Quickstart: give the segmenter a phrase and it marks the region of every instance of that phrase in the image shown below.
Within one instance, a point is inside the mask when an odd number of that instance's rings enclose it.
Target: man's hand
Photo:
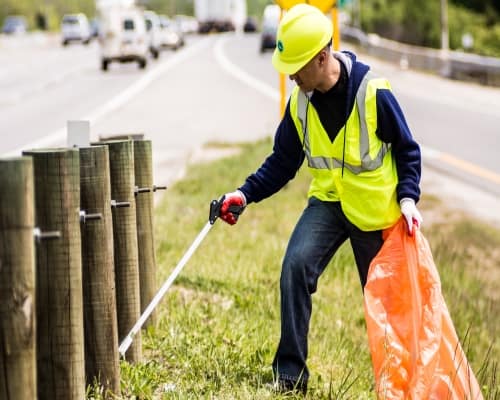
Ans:
[[[413,227],[414,223],[417,227],[420,227],[423,221],[423,219],[415,204],[414,200],[410,198],[404,198],[400,200],[400,206],[402,215],[404,216],[408,227],[408,234],[411,235],[413,234]]]
[[[237,190],[237,191],[225,194],[220,200],[221,204],[220,211],[220,218],[230,225],[234,225],[237,221],[239,216],[244,210],[246,206],[246,199],[244,195],[241,191]]]

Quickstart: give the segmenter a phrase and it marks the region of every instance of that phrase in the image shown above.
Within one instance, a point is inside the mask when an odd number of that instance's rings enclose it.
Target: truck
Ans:
[[[198,33],[223,32],[241,30],[247,17],[247,7],[246,0],[195,0],[194,7],[195,16],[198,22]]]

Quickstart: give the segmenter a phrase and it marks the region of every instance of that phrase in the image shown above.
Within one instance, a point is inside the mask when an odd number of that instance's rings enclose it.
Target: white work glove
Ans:
[[[413,234],[413,227],[414,223],[418,229],[423,221],[423,219],[415,204],[414,200],[410,198],[404,198],[400,200],[400,207],[402,215],[404,216],[408,227],[408,234],[411,235]]]

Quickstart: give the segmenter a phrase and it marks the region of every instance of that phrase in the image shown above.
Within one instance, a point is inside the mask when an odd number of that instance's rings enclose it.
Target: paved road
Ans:
[[[154,141],[155,177],[158,183],[170,183],[181,175],[186,163],[203,143],[210,141],[236,142],[253,140],[272,135],[279,119],[278,77],[271,67],[270,53],[258,54],[258,35],[216,35],[189,38],[187,46],[182,50],[163,54],[158,62],[151,62],[146,71],[139,71],[135,65],[117,65],[105,74],[98,70],[98,45],[61,47],[57,40],[40,39],[36,46],[27,42],[18,47],[0,41],[0,86],[2,93],[0,100],[0,123],[3,135],[0,154],[19,154],[21,149],[65,144],[65,122],[70,119],[90,120],[92,136],[141,132]],[[361,57],[372,65],[375,71],[390,78],[393,88],[401,102],[414,135],[424,147],[423,189],[450,200],[451,204],[461,209],[465,209],[500,222],[498,202],[500,183],[500,161],[497,155],[500,141],[500,115],[497,111],[500,104],[500,90],[452,81],[401,69],[374,59]],[[436,168],[446,171],[446,179],[435,173]],[[455,181],[449,176],[458,176],[461,180]]]

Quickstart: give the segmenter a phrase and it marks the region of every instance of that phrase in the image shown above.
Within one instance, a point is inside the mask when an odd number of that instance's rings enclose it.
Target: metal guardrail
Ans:
[[[409,45],[383,38],[375,34],[367,34],[356,28],[348,26],[342,26],[341,35],[344,40],[358,44],[370,55],[411,68],[430,71],[451,79],[474,81],[485,85],[500,86],[500,58],[489,57],[457,51],[442,52],[442,50]]]

